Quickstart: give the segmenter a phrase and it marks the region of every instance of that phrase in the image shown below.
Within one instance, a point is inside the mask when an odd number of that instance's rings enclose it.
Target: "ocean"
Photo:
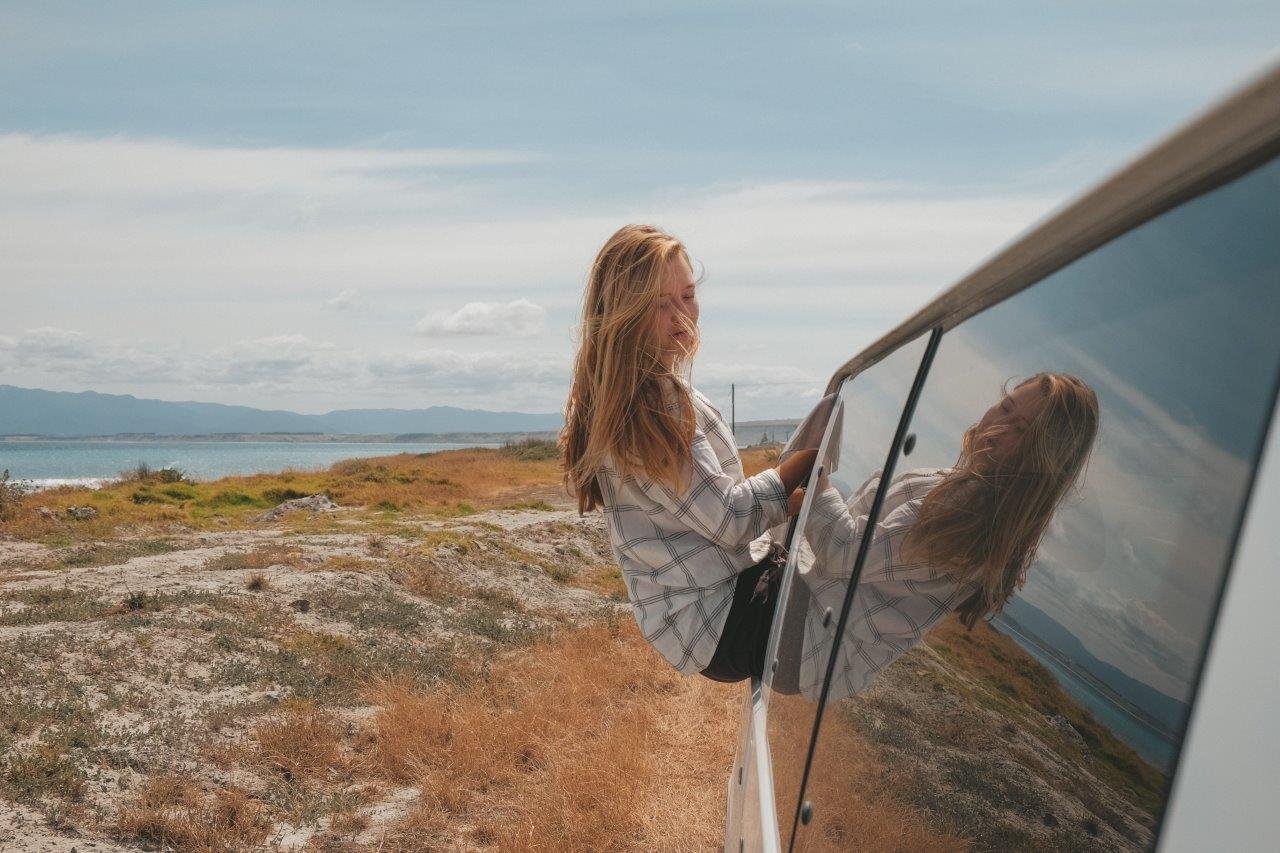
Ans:
[[[467,447],[496,447],[496,444],[315,442],[137,441],[24,440],[20,441],[0,441],[0,470],[8,469],[12,481],[21,481],[25,488],[38,489],[64,485],[82,485],[95,487],[144,462],[152,468],[175,467],[195,480],[209,480],[231,475],[245,475],[286,469],[323,469],[337,461],[350,458],[388,455],[405,452],[422,453]]]

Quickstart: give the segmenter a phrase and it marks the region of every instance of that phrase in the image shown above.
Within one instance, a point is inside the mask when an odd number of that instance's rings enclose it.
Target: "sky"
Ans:
[[[702,345],[692,378],[722,408],[736,383],[738,420],[803,416],[838,366],[1046,214],[1104,177],[1274,60],[1280,8],[1273,3],[906,3],[649,3],[0,3],[0,384],[319,412],[342,408],[447,405],[547,413],[564,404],[586,270],[599,245],[624,222],[656,222],[684,240],[702,274]]]

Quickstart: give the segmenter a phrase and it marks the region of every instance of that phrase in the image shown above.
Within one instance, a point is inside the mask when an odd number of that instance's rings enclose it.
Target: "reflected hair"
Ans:
[[[678,377],[697,349],[697,328],[686,320],[689,343],[674,364],[663,358],[657,333],[663,281],[673,260],[690,261],[682,242],[652,224],[623,226],[608,239],[595,258],[586,285],[577,355],[560,440],[565,484],[583,514],[604,505],[597,474],[608,463],[621,474],[642,475],[681,490],[680,478],[691,462],[695,417],[690,391]]]
[[[1022,586],[1055,510],[1079,479],[1087,463],[1098,430],[1099,408],[1095,392],[1080,378],[1064,373],[1040,373],[1016,385],[1017,389],[1035,383],[1044,395],[1044,402],[1011,452],[987,466],[977,464],[976,453],[982,437],[976,424],[965,432],[959,459],[949,475],[923,498],[916,522],[903,544],[904,559],[930,564],[977,582],[978,588],[956,608],[965,627],[972,628],[979,620],[998,613],[1016,590]]]

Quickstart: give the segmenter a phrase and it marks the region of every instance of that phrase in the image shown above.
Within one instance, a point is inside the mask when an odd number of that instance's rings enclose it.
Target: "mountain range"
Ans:
[[[564,421],[559,413],[500,412],[437,406],[421,409],[346,409],[311,415],[282,410],[263,410],[250,407],[188,401],[168,401],[94,392],[62,392],[0,385],[0,435],[34,435],[52,437],[105,436],[127,433],[149,433],[159,435],[209,435],[227,433],[316,433],[349,435],[372,434],[404,434],[544,432],[558,430]]]

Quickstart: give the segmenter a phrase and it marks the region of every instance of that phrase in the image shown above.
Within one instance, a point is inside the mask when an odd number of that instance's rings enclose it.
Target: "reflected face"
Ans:
[[[1037,382],[1030,382],[1017,387],[989,409],[975,426],[975,438],[973,452],[975,461],[988,464],[1009,459],[1019,446],[1028,426],[1045,404],[1046,396]]]
[[[659,348],[667,362],[671,363],[692,349],[695,341],[699,312],[694,276],[688,262],[681,256],[676,256],[671,261],[662,282],[656,332]]]

